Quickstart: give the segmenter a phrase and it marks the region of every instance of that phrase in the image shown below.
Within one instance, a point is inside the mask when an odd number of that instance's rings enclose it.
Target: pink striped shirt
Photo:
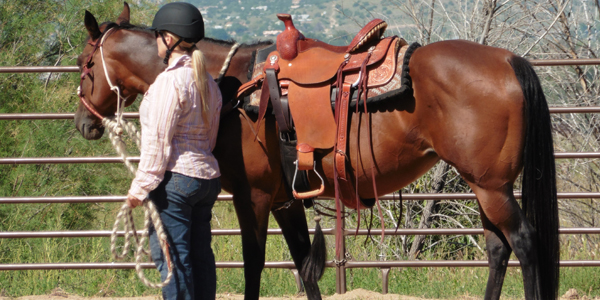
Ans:
[[[157,77],[146,93],[140,106],[140,121],[142,129],[142,137],[141,158],[135,178],[132,183],[129,193],[141,200],[147,198],[148,193],[156,188],[164,178],[165,171],[170,171],[197,178],[206,179],[212,179],[220,176],[219,166],[212,152],[215,146],[220,118],[220,112],[222,104],[222,97],[217,84],[210,76],[208,81],[210,99],[202,99],[207,101],[210,109],[208,123],[203,122],[201,111],[201,95],[196,88],[190,56],[184,55],[175,61]]]

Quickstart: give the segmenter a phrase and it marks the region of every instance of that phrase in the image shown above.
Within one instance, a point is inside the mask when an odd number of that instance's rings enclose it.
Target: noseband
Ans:
[[[102,64],[106,79],[110,87],[110,89],[116,93],[118,98],[117,107],[117,123],[121,119],[126,98],[122,96],[119,87],[112,84],[108,72],[103,53],[103,45],[107,38],[115,31],[117,25],[113,23],[108,25],[106,29],[98,39],[96,43],[88,43],[94,47],[92,51],[89,55],[86,62],[83,67],[80,79],[80,85],[78,88],[77,93],[83,105],[93,114],[101,120],[105,119],[94,107],[82,94],[82,85],[86,76],[93,77],[90,75],[91,69],[94,65],[92,61],[94,55],[96,51],[100,50]]]

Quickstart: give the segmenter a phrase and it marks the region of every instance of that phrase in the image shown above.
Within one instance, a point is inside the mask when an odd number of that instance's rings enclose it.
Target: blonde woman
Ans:
[[[149,88],[140,106],[140,120],[142,127],[142,141],[141,158],[136,176],[131,185],[126,203],[132,208],[138,206],[146,199],[153,201],[160,213],[161,218],[168,236],[169,252],[174,264],[173,277],[170,283],[162,289],[163,299],[215,299],[216,289],[216,275],[214,255],[211,246],[211,211],[221,189],[218,163],[212,153],[216,140],[222,103],[221,94],[217,85],[205,69],[203,55],[194,45],[205,36],[202,16],[198,9],[189,3],[175,2],[164,5],[156,14],[152,26],[157,40],[158,54],[168,66]],[[168,267],[153,229],[149,240],[153,259],[164,281],[168,272]]]

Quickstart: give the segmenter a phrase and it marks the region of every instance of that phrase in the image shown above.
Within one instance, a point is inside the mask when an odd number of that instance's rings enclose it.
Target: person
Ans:
[[[126,200],[128,205],[133,208],[142,204],[142,200],[147,199],[153,202],[158,210],[168,237],[169,252],[174,265],[173,276],[169,284],[162,288],[163,299],[216,299],[216,271],[214,254],[211,247],[211,210],[221,190],[219,165],[212,152],[215,146],[222,103],[221,93],[216,83],[206,70],[202,52],[194,45],[204,37],[204,26],[201,12],[190,3],[174,2],[165,5],[156,13],[151,29],[155,31],[159,57],[163,58],[167,68],[159,74],[146,93],[139,109],[142,132],[141,156],[136,175],[132,183]],[[168,267],[155,231],[151,227],[150,244],[153,259],[164,281],[168,273]]]

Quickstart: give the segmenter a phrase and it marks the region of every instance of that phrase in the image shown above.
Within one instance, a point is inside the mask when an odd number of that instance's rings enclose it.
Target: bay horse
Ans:
[[[408,66],[412,95],[399,95],[370,107],[367,112],[351,113],[349,130],[349,156],[354,176],[358,177],[360,198],[374,198],[370,166],[374,163],[378,194],[382,195],[396,191],[417,179],[441,159],[455,167],[477,196],[486,241],[489,266],[489,276],[484,299],[499,299],[510,254],[514,251],[522,266],[525,299],[557,299],[559,271],[558,215],[553,144],[548,106],[536,73],[526,60],[508,51],[466,41],[454,40],[433,43],[416,49],[411,55]],[[274,116],[268,114],[255,132],[258,119],[255,113],[233,110],[222,117],[215,154],[220,164],[223,189],[232,194],[242,234],[246,299],[258,299],[261,273],[264,266],[268,215],[272,212],[282,230],[295,264],[300,271],[311,249],[304,208],[299,200],[286,209],[276,210],[288,201],[283,185],[277,129]],[[106,65],[108,75],[113,84],[118,85],[129,106],[138,94],[143,94],[165,66],[157,55],[156,41],[151,31],[130,25],[130,8],[126,5],[116,22],[99,25],[93,15],[86,11],[84,24],[90,36],[77,62],[82,70],[81,99],[89,103],[103,116],[115,115],[117,98],[110,88],[102,64]],[[239,86],[247,81],[253,51],[270,45],[264,42],[241,47],[234,56],[221,86],[224,102],[234,97]],[[215,78],[233,43],[206,39],[196,45],[206,55],[208,72]],[[76,127],[86,139],[99,139],[104,131],[99,119],[80,103],[75,116]],[[325,178],[325,197],[334,197],[333,162],[332,150],[315,156],[316,168]],[[316,279],[310,276],[303,276],[308,299],[321,299]],[[513,195],[513,184],[522,171],[522,208]],[[114,30],[103,42],[104,59],[94,46],[101,41],[109,26]],[[321,185],[320,180],[311,174],[309,178],[313,189]],[[372,132],[371,140],[358,139],[359,133]],[[365,118],[371,118],[372,128],[367,128]],[[354,158],[358,150],[361,155],[358,162]]]

